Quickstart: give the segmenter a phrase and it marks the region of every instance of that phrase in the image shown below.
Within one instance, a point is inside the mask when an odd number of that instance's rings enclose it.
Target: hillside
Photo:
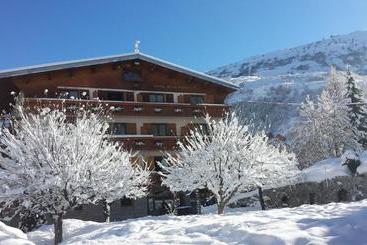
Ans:
[[[226,77],[235,78],[243,76],[247,76],[256,75],[264,77],[291,74],[319,72],[324,71],[328,71],[331,65],[336,65],[337,69],[343,70],[348,65],[352,66],[358,73],[367,74],[367,31],[360,31],[345,35],[330,36],[330,38],[297,47],[277,51],[248,58],[236,63],[220,67],[209,72],[209,74],[226,78]]]
[[[323,87],[329,70],[331,65],[335,65],[338,70],[345,70],[349,65],[354,72],[362,75],[355,78],[366,89],[367,61],[367,31],[364,32],[360,31],[345,35],[330,36],[330,38],[304,45],[247,58],[239,62],[217,68],[207,73],[212,75],[224,78],[240,86],[240,90],[232,95],[227,99],[227,103],[249,102],[256,105],[250,106],[250,110],[258,111],[260,105],[259,101],[278,102],[284,103],[281,109],[286,114],[279,117],[279,112],[277,106],[265,109],[270,113],[277,113],[278,118],[272,127],[273,131],[284,134],[297,117],[297,104],[303,101],[306,95],[313,97],[319,94]]]

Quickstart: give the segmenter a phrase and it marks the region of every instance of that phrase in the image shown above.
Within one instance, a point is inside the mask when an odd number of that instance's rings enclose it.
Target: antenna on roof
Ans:
[[[139,40],[136,40],[134,44],[134,51],[135,53],[139,53],[140,52],[139,48],[140,42]]]

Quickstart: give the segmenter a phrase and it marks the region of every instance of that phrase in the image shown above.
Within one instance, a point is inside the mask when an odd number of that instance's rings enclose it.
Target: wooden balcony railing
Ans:
[[[129,135],[121,137],[111,136],[111,139],[123,143],[123,147],[128,150],[139,151],[143,150],[166,151],[176,150],[177,148],[177,142],[179,138],[180,137],[174,136],[163,136],[141,135]]]
[[[222,104],[201,104],[195,105],[184,103],[163,103],[141,102],[127,102],[107,101],[85,100],[59,99],[45,98],[25,98],[25,106],[32,108],[38,107],[63,108],[70,111],[75,110],[83,106],[86,108],[95,108],[99,106],[109,111],[114,115],[139,116],[162,116],[185,117],[190,117],[201,116],[208,114],[213,117],[222,117],[225,111],[229,110],[229,106]]]

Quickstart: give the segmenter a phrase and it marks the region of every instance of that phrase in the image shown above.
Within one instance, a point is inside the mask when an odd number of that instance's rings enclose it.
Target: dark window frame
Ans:
[[[112,135],[128,135],[128,130],[127,123],[124,123],[114,122],[109,124],[109,133]],[[116,132],[117,130],[116,126],[119,125],[119,129],[122,129],[123,128],[124,133],[118,132]]]
[[[79,89],[75,89],[69,88],[71,89],[65,89],[63,88],[58,90],[58,97],[64,99],[89,99],[90,97],[89,91],[87,90]],[[85,97],[84,95],[83,97],[83,93],[86,93]],[[72,97],[74,98],[71,98]]]
[[[205,100],[204,101],[204,96],[200,95],[190,95],[189,99],[189,103],[195,105],[199,104],[203,104]]]
[[[148,100],[149,102],[160,103],[165,103],[167,100],[165,94],[161,94],[155,93],[157,94],[151,93],[153,94],[148,94]],[[162,99],[157,99],[160,98]]]
[[[106,96],[105,100],[112,101],[125,101],[127,100],[127,96],[126,92],[120,91],[106,91]]]
[[[155,136],[169,136],[170,132],[169,133],[169,128],[167,124],[155,123],[153,124],[151,124],[151,134],[153,134]]]

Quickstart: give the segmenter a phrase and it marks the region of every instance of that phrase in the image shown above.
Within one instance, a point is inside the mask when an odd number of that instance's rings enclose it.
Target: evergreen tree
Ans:
[[[349,109],[350,99],[346,97],[347,91],[345,83],[345,77],[336,71],[335,67],[332,67],[325,88],[315,102],[307,98],[302,104],[299,111],[300,117],[300,121],[293,127],[291,135],[292,141],[292,147],[304,168],[315,162],[331,156],[338,157],[347,149],[352,149],[356,150],[360,148],[357,135],[353,132],[358,131],[349,119]]]
[[[362,91],[358,87],[350,69],[348,69],[346,74],[347,78],[346,84],[347,86],[346,92],[346,96],[349,100],[348,109],[348,115],[352,125],[355,129],[355,134],[361,144],[365,149],[367,146],[367,115],[365,102],[362,96]]]

